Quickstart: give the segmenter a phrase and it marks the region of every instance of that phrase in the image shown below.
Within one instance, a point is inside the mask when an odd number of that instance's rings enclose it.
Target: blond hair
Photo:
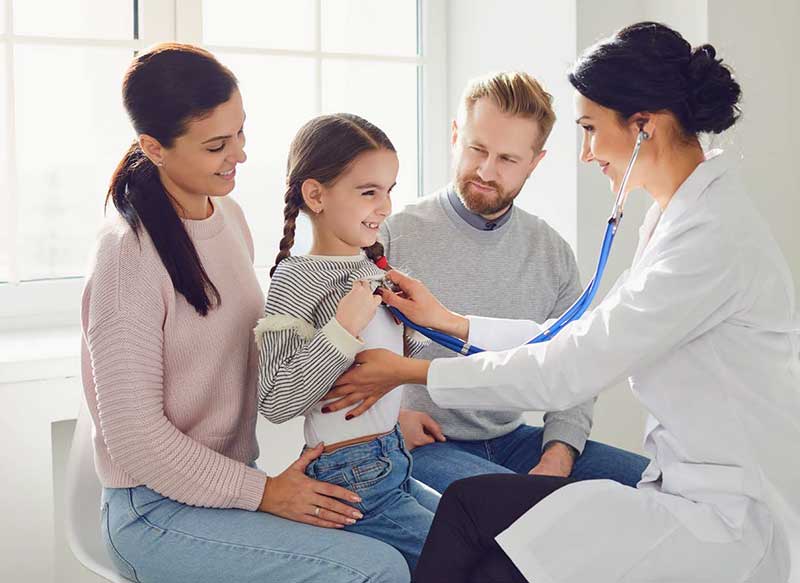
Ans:
[[[500,72],[473,79],[469,82],[462,95],[458,116],[463,116],[470,111],[475,102],[486,97],[490,97],[503,113],[535,120],[539,127],[540,131],[534,146],[536,153],[542,149],[554,125],[556,118],[552,105],[552,95],[546,92],[534,77],[524,72]]]

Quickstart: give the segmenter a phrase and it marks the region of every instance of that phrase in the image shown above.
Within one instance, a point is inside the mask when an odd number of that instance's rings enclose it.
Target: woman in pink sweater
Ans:
[[[256,353],[252,329],[262,313],[264,299],[253,269],[253,243],[241,208],[227,196],[235,185],[236,166],[244,161],[244,111],[235,76],[206,51],[189,45],[163,44],[135,58],[123,82],[124,104],[138,137],[115,171],[107,197],[117,207],[100,232],[82,301],[84,391],[93,417],[96,469],[104,486],[101,529],[109,552],[120,573],[131,580],[145,582],[267,581],[392,582],[409,580],[403,556],[387,545],[352,533],[334,532],[360,517],[352,505],[360,500],[353,492],[305,477],[304,468],[323,451],[321,447],[310,450],[280,475],[271,478],[256,468]],[[328,510],[323,520],[313,511],[320,506]]]

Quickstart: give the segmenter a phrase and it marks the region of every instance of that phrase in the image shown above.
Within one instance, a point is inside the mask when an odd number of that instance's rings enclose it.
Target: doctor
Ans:
[[[636,490],[605,480],[572,483],[566,479],[538,476],[481,476],[455,482],[444,495],[414,578],[417,583],[459,581],[529,581],[534,583],[643,582],[783,583],[788,579],[789,555],[778,507],[799,507],[800,473],[784,453],[800,443],[800,363],[794,287],[786,262],[735,173],[735,161],[718,151],[703,153],[699,133],[720,133],[736,122],[741,88],[709,44],[693,49],[677,32],[657,23],[640,23],[627,27],[582,55],[568,78],[576,90],[577,121],[583,131],[582,161],[596,162],[616,192],[640,128],[649,134],[630,179],[629,188],[644,188],[655,201],[640,230],[640,242],[632,264],[603,301],[547,343],[519,346],[543,329],[533,322],[458,316],[442,307],[420,282],[395,273],[391,276],[405,292],[401,297],[384,292],[384,301],[397,307],[413,320],[495,351],[464,358],[425,361],[405,359],[383,351],[367,351],[338,383],[339,407],[380,395],[403,383],[426,383],[432,399],[441,407],[470,409],[545,410],[571,408],[625,377],[649,414],[644,445],[652,460]]]

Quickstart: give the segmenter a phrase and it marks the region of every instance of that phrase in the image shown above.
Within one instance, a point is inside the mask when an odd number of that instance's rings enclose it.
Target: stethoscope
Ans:
[[[640,128],[629,163],[625,172],[609,219],[606,227],[596,271],[592,279],[582,294],[574,303],[555,323],[525,344],[535,344],[549,341],[563,329],[569,323],[580,318],[590,306],[595,297],[607,263],[613,241],[623,215],[623,209],[627,196],[626,188],[631,173],[638,156],[642,142],[649,139],[650,135]],[[406,326],[415,330],[438,344],[462,355],[470,355],[486,351],[484,349],[473,345],[465,341],[430,328],[417,325],[396,308],[387,306],[391,313]]]

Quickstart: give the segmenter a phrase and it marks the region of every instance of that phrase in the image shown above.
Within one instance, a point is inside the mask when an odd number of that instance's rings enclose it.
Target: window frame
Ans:
[[[133,7],[138,7],[138,37],[130,40],[116,40],[18,35],[13,34],[13,0],[6,0],[5,7],[6,28],[0,32],[0,46],[6,46],[5,54],[8,131],[0,137],[0,142],[8,152],[5,168],[0,169],[7,177],[10,204],[5,218],[0,218],[0,227],[13,234],[16,230],[17,210],[15,202],[18,196],[15,123],[14,48],[21,43],[93,47],[127,47],[132,51],[141,50],[157,42],[173,41],[197,44],[221,55],[232,52],[250,54],[311,57],[316,59],[315,91],[317,110],[321,112],[322,94],[321,80],[323,58],[381,62],[415,63],[417,67],[417,155],[418,195],[429,192],[445,183],[448,175],[449,123],[447,116],[446,36],[447,3],[439,0],[417,0],[417,33],[418,53],[415,58],[363,53],[335,53],[321,51],[321,0],[314,0],[315,26],[315,50],[286,50],[228,46],[206,45],[202,44],[202,0],[131,0]],[[84,276],[19,281],[15,264],[16,237],[12,237],[9,246],[11,270],[10,282],[0,284],[0,332],[78,325],[81,295],[85,280]],[[268,281],[267,268],[256,268],[260,281]]]

